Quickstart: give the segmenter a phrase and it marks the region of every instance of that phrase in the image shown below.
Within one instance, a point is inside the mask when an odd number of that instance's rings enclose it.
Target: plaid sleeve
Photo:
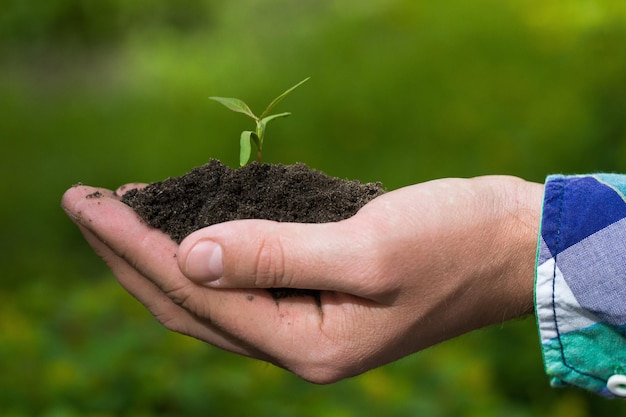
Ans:
[[[626,397],[626,175],[597,174],[593,175],[570,176],[554,175],[547,178],[545,186],[542,220],[537,256],[535,293],[536,313],[545,367],[552,386],[577,386],[607,397]]]

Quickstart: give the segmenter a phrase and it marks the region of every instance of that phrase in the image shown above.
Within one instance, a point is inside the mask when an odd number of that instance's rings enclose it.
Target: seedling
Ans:
[[[260,116],[256,116],[245,102],[236,98],[214,97],[208,97],[211,99],[219,102],[231,110],[244,114],[254,119],[256,123],[256,127],[255,131],[245,131],[241,133],[240,140],[240,166],[246,165],[250,159],[252,143],[255,144],[257,151],[257,161],[261,163],[261,159],[265,132],[267,123],[272,120],[291,115],[291,113],[287,112],[269,115],[270,111],[289,94],[301,85],[308,81],[310,77],[307,77],[275,98],[266,108]]]

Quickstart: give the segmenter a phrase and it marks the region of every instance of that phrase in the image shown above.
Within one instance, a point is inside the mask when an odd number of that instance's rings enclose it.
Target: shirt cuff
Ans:
[[[607,397],[626,397],[626,175],[596,174],[568,176],[558,175],[550,176],[546,179],[536,266],[535,291],[536,314],[545,368],[552,386],[577,386]]]

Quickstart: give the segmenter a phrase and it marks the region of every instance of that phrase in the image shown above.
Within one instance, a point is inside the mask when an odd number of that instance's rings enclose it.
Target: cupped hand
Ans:
[[[512,177],[491,176],[472,179],[444,179],[406,187],[377,197],[351,218],[340,222],[323,224],[279,223],[261,220],[242,220],[215,225],[190,234],[179,246],[166,235],[145,225],[130,208],[119,201],[119,193],[83,186],[72,187],[64,196],[62,205],[97,253],[105,260],[123,286],[155,315],[166,328],[198,338],[223,349],[275,363],[312,382],[325,383],[355,375],[471,330],[532,312],[534,260],[543,186]],[[275,300],[265,288],[284,287],[322,290],[320,297],[292,297]]]

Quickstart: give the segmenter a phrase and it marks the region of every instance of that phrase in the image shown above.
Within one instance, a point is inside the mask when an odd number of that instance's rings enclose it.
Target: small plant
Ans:
[[[288,112],[269,115],[270,111],[291,92],[310,79],[310,76],[287,90],[273,100],[266,108],[260,116],[256,116],[245,102],[236,98],[214,97],[210,97],[210,99],[217,101],[233,111],[245,114],[254,119],[256,123],[256,127],[255,131],[243,131],[240,138],[240,166],[246,165],[250,158],[252,143],[255,144],[257,151],[257,161],[261,163],[261,158],[266,127],[268,122],[275,119],[292,115]]]

